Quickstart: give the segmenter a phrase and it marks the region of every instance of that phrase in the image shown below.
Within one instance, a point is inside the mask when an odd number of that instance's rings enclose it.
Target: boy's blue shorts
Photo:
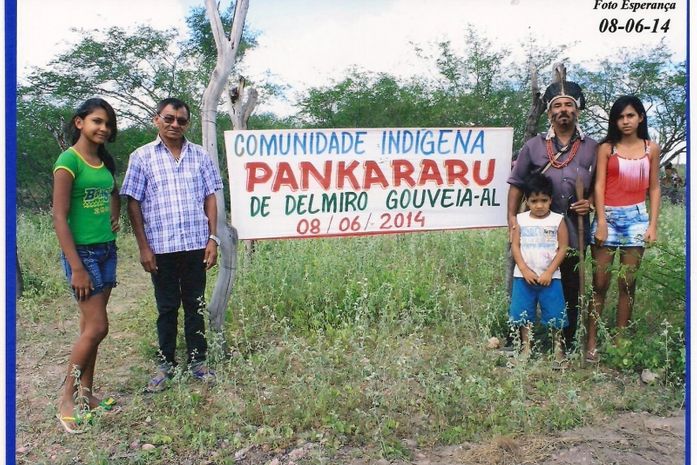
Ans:
[[[541,324],[556,328],[562,328],[568,326],[563,290],[560,279],[552,279],[550,286],[530,285],[523,278],[515,277],[513,281],[511,304],[509,311],[509,322],[516,326],[534,323],[536,316],[536,308],[539,301],[541,312]]]
[[[106,243],[86,245],[76,245],[76,249],[81,260],[90,278],[94,289],[91,291],[90,296],[104,292],[105,289],[116,287],[117,248],[114,240]],[[72,275],[72,270],[64,254],[61,252],[61,260],[68,283],[70,286]]]

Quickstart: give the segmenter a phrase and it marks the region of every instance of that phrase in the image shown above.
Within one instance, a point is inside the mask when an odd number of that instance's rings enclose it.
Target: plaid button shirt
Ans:
[[[184,140],[179,161],[175,161],[171,153],[158,136],[156,140],[136,150],[130,155],[128,168],[119,194],[131,197],[140,203],[143,217],[145,234],[149,245],[153,252],[158,254],[194,250],[205,248],[209,234],[208,220],[204,211],[204,198],[222,188],[222,181],[217,168],[201,146]]]

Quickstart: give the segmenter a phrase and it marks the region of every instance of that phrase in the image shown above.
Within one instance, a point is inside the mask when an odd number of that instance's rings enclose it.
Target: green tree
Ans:
[[[455,52],[450,41],[445,41],[437,44],[438,51],[436,56],[426,56],[420,48],[416,50],[424,61],[439,72],[436,78],[420,77],[402,81],[386,73],[376,74],[354,69],[347,77],[333,85],[309,89],[299,104],[301,119],[308,125],[319,127],[350,127],[499,126],[513,126],[517,133],[523,127],[530,100],[528,91],[523,92],[517,87],[504,66],[507,50],[494,47],[491,42],[479,36],[471,26],[466,33],[467,50],[461,55]]]
[[[433,97],[446,124],[459,126],[466,125],[504,127],[514,127],[514,154],[525,142],[526,115],[530,112],[532,100],[531,89],[531,77],[534,71],[540,78],[542,91],[545,81],[550,81],[552,70],[554,63],[563,60],[566,45],[540,45],[532,34],[521,46],[525,61],[514,60],[512,51],[507,48],[495,46],[490,40],[480,34],[470,24],[465,31],[466,48],[462,54],[455,53],[449,41],[438,43],[439,56],[425,57],[435,62],[440,75]],[[545,130],[546,121],[541,119],[538,123],[538,131]]]
[[[299,103],[301,120],[306,126],[317,127],[357,127],[412,126],[428,125],[430,106],[425,90],[421,84],[415,81],[404,83],[399,82],[395,77],[382,73],[376,74],[354,69],[345,79],[333,85],[309,89],[305,97]]]
[[[601,138],[607,133],[608,113],[615,100],[622,95],[636,95],[641,99],[648,113],[650,131],[655,131],[657,140],[662,150],[660,163],[664,164],[686,151],[686,132],[687,128],[686,101],[686,63],[673,61],[672,54],[664,47],[660,46],[652,49],[621,49],[609,57],[602,60],[592,68],[580,68],[576,73],[586,95],[588,107],[582,116],[583,127],[595,137]]]
[[[155,103],[164,97],[175,95],[190,99],[196,87],[194,70],[187,69],[186,62],[177,50],[176,43],[182,41],[175,32],[156,30],[149,26],[138,26],[132,33],[122,28],[112,27],[105,31],[81,30],[82,38],[74,47],[53,59],[45,69],[37,69],[28,76],[21,94],[36,96],[53,101],[57,106],[64,105],[74,107],[76,103],[97,95],[108,99],[117,110],[118,116],[130,124],[148,125]]]
[[[50,203],[52,176],[52,166],[58,154],[67,146],[63,133],[63,125],[71,116],[72,108],[64,106],[57,106],[37,97],[28,98],[21,94],[21,88],[17,101],[17,151],[16,155],[17,201],[20,206],[34,208],[47,208]]]
[[[342,80],[331,85],[309,89],[299,104],[299,114],[304,124],[318,127],[490,126],[514,128],[514,147],[516,151],[523,143],[526,119],[532,101],[530,89],[530,70],[534,69],[541,73],[550,71],[554,60],[562,56],[564,47],[540,46],[532,36],[524,45],[525,61],[517,62],[510,59],[510,51],[493,45],[490,40],[480,36],[471,25],[465,30],[466,47],[463,53],[455,51],[450,41],[438,42],[436,55],[427,55],[420,47],[415,51],[425,62],[424,66],[438,71],[434,78],[420,77],[402,81],[386,73],[376,74],[354,69]],[[545,123],[541,120],[540,131]]]
[[[79,102],[94,96],[100,96],[110,101],[116,110],[121,125],[150,126],[153,108],[164,97],[177,96],[191,105],[193,121],[190,133],[200,134],[199,114],[202,93],[215,65],[216,51],[210,26],[203,7],[191,8],[187,17],[188,35],[184,36],[174,31],[158,30],[146,25],[138,25],[131,29],[113,27],[106,30],[80,30],[81,38],[71,49],[58,55],[44,68],[36,69],[23,79],[19,91],[22,100],[42,103],[43,107],[74,108]],[[253,34],[244,34],[239,48],[243,52],[256,44]],[[229,27],[233,20],[230,8],[222,17],[223,23]],[[42,120],[40,124],[61,127],[58,121]],[[44,113],[45,118],[50,118],[50,113]]]

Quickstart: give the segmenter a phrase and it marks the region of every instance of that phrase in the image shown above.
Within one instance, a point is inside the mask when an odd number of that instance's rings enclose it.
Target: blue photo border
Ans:
[[[17,15],[16,0],[5,0],[5,51],[5,195],[6,229],[5,240],[6,254],[5,265],[6,269],[5,336],[5,365],[6,369],[5,398],[6,411],[5,432],[6,464],[15,463],[16,441],[16,359],[15,355],[16,349],[16,231],[16,123],[17,49],[16,50]],[[10,253],[15,249],[15,254]]]
[[[687,127],[686,136],[687,149],[686,154],[685,200],[686,212],[686,270],[685,275],[686,297],[685,330],[686,357],[685,361],[686,371],[685,375],[686,379],[685,398],[686,403],[685,416],[685,464],[691,464],[691,416],[691,359],[691,333],[690,329],[691,321],[690,313],[691,307],[691,288],[690,284],[691,254],[691,181],[690,170],[692,165],[691,160],[691,128],[690,105],[691,97],[690,74],[690,44],[691,30],[690,25],[691,9],[689,0],[687,4],[686,33],[687,48],[686,67],[686,123]]]

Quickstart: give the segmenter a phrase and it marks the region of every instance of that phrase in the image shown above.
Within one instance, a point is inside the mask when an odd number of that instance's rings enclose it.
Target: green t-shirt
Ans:
[[[102,161],[98,166],[91,165],[85,161],[81,155],[71,147],[60,155],[54,165],[54,172],[59,169],[66,169],[73,177],[73,181],[68,218],[68,224],[76,244],[84,245],[108,242],[115,239],[115,234],[111,231],[110,212],[110,196],[114,186],[114,178]]]

